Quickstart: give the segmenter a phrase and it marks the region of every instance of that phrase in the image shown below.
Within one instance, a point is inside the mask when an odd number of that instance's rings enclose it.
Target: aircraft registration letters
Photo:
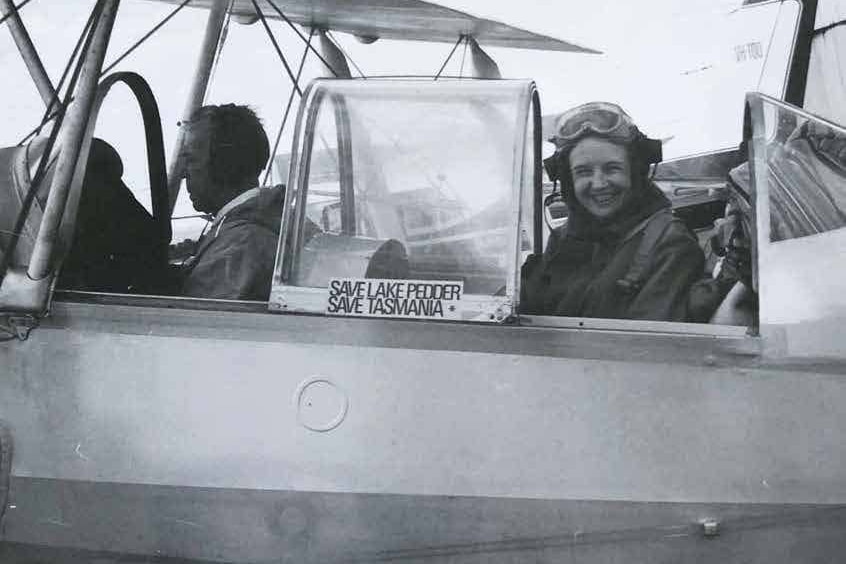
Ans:
[[[460,303],[463,292],[463,281],[370,279],[338,278],[329,281],[326,312],[333,315],[376,317],[393,317],[427,319],[461,319]]]

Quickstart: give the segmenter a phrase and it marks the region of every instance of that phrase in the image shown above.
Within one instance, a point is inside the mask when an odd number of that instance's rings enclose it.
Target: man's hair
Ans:
[[[211,171],[215,179],[225,183],[233,183],[255,178],[265,167],[269,158],[269,142],[261,121],[253,110],[246,105],[225,104],[202,106],[193,113],[188,127],[205,126],[209,138]]]

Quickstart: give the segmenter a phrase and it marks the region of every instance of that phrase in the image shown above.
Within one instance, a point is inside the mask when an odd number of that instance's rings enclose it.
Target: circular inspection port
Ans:
[[[347,394],[329,379],[321,376],[316,376],[303,381],[298,388],[295,399],[298,420],[305,428],[318,432],[327,432],[337,427],[345,419],[349,405]]]

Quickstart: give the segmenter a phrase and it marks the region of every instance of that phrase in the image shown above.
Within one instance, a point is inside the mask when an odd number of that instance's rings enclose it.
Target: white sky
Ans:
[[[520,0],[446,0],[440,4],[604,51],[603,56],[487,48],[505,78],[533,78],[538,84],[544,113],[560,112],[576,104],[597,98],[621,103],[650,137],[671,138],[665,146],[665,158],[737,145],[740,140],[744,91],[757,90],[780,95],[795,16],[795,4],[776,2],[738,11],[740,0],[590,0]],[[258,110],[271,137],[275,137],[291,85],[260,24],[249,26],[233,25],[207,102],[247,102]],[[138,71],[150,81],[161,108],[168,159],[202,37],[207,12],[191,8],[184,10],[118,68]],[[53,81],[57,81],[94,0],[33,0],[21,13]],[[0,99],[0,146],[13,145],[38,123],[44,109],[7,31],[0,28],[0,71],[3,77]],[[366,46],[343,34],[336,35],[342,46],[367,74],[434,74],[452,48],[452,44],[381,41]],[[117,147],[124,160],[126,183],[142,192],[147,182],[140,120],[128,94],[116,91],[106,102],[96,133]],[[123,0],[106,61],[111,61],[174,8],[140,0]],[[298,64],[304,45],[282,22],[271,24],[291,66]],[[760,58],[737,57],[738,47],[758,42],[764,55]],[[290,152],[290,134],[296,113],[292,112],[280,153]],[[462,49],[457,50],[446,73],[459,74]],[[304,83],[320,71],[314,60],[305,66]]]

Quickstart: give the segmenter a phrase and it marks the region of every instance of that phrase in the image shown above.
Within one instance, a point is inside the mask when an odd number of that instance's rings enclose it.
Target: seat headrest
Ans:
[[[32,178],[47,142],[46,137],[41,136],[34,139],[25,146],[4,148],[0,149],[0,253],[8,247],[17,217],[31,184]],[[96,180],[85,184],[105,190],[111,185],[109,181],[120,181],[124,170],[122,161],[116,150],[106,142],[93,137],[88,158],[87,173],[93,175]],[[41,214],[39,209],[32,209],[24,227],[24,231],[16,249],[16,258],[13,263],[26,263],[31,252],[32,245],[40,223]],[[54,158],[38,191],[34,208],[38,208],[46,203],[55,162]]]
[[[124,168],[121,158],[118,153],[109,143],[97,138],[93,138],[91,144],[87,166],[87,170],[93,170],[104,176],[119,178],[123,176]]]

